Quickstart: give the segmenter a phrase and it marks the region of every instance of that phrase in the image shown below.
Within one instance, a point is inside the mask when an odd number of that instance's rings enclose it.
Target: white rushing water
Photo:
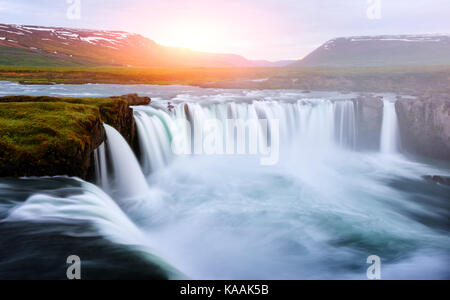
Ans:
[[[139,107],[135,113],[135,118],[140,145],[142,166],[146,174],[162,169],[172,159],[171,142],[171,130],[175,127],[169,115],[162,111],[149,107]]]
[[[97,185],[101,187],[104,191],[108,192],[110,190],[109,183],[109,175],[108,171],[107,166],[106,152],[105,143],[102,143],[99,148],[94,151],[94,158],[96,181]]]
[[[134,197],[143,195],[148,192],[148,186],[145,177],[133,152],[125,140],[117,130],[110,126],[105,124],[105,129],[107,138],[106,142],[111,156],[111,161],[114,173],[114,179],[116,187],[121,196],[130,197]]]
[[[73,195],[66,197],[59,197],[42,193],[43,194],[36,194],[28,198],[23,204],[19,204],[13,208],[6,219],[0,221],[0,223],[5,222],[30,222],[34,223],[49,222],[61,222],[72,223],[85,222],[94,226],[93,232],[84,232],[82,236],[95,236],[100,235],[117,244],[125,245],[146,254],[146,258],[164,268],[169,277],[173,279],[180,279],[184,277],[180,272],[169,265],[156,255],[156,251],[150,247],[150,243],[147,236],[129,219],[119,207],[116,202],[100,189],[94,185],[81,181],[82,189],[72,188],[72,191],[67,188],[63,188],[66,192]],[[81,234],[76,232],[67,232],[68,236],[76,236]]]
[[[189,144],[188,148],[193,153],[204,154],[202,140],[195,138],[199,136],[204,138],[211,134],[210,120],[216,120],[223,125],[223,134],[218,137],[220,141],[217,153],[227,153],[227,145],[233,145],[233,149],[237,151],[235,143],[238,136],[235,128],[226,126],[228,120],[241,121],[247,125],[250,120],[268,120],[268,126],[263,131],[263,126],[257,126],[257,135],[258,149],[265,149],[269,146],[274,135],[269,136],[271,125],[275,120],[279,122],[279,136],[281,151],[285,153],[293,150],[313,153],[327,151],[338,148],[347,149],[354,149],[356,140],[356,128],[354,102],[350,100],[334,101],[323,99],[305,99],[286,103],[280,103],[275,101],[231,102],[204,104],[193,102],[183,102],[176,104],[170,112],[166,112],[149,107],[136,107],[135,117],[140,141],[141,160],[146,174],[163,169],[173,158],[172,147],[173,137],[182,135],[183,140],[182,144]],[[248,126],[245,132],[241,132],[245,137],[246,147],[241,149],[241,154],[249,152],[251,136]],[[189,122],[192,128],[187,131],[179,126],[179,120]]]
[[[395,105],[395,100],[387,98],[383,100],[383,116],[381,136],[380,146],[381,148],[381,152],[387,154],[393,154],[398,153],[399,149],[399,133],[397,115]]]

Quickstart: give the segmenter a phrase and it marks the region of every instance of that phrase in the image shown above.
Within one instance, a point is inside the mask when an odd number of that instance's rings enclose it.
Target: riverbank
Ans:
[[[63,67],[58,68],[50,67],[20,67],[0,66],[0,80],[17,82],[27,85],[82,84],[140,84],[167,85],[187,85],[208,88],[239,89],[289,89],[327,91],[367,92],[390,92],[412,94],[435,91],[450,92],[448,81],[450,74],[450,66],[378,67],[338,68],[284,67],[270,68],[169,68],[103,67],[93,68],[81,67],[77,68]]]

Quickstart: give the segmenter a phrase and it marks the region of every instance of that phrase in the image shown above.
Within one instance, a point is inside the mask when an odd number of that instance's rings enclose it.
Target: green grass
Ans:
[[[193,84],[205,82],[211,82],[233,80],[241,80],[267,77],[282,74],[282,68],[158,68],[94,67],[90,68],[84,67],[34,67],[30,66],[26,67],[0,66],[0,80],[17,81],[48,81],[58,83],[78,84],[87,83],[139,84]]]
[[[100,117],[99,110],[95,107],[84,105],[65,103],[0,103],[0,145],[3,153],[5,150],[10,154],[6,157],[21,155],[40,158],[48,153],[55,153],[64,152],[70,157],[75,155],[78,150],[84,151],[88,138],[87,132]],[[0,158],[6,158],[2,154]]]
[[[0,176],[22,176],[37,173],[39,169],[45,174],[69,174],[71,166],[80,167],[73,164],[81,160],[82,153],[91,145],[93,132],[100,122],[115,124],[118,111],[124,107],[128,107],[126,100],[106,98],[65,98],[43,97],[12,96],[0,98]]]
[[[271,78],[271,81],[255,84],[260,88],[276,89],[281,88],[304,88],[308,90],[308,86],[329,89],[334,89],[352,82],[357,86],[371,88],[378,85],[381,89],[386,88],[387,90],[404,89],[406,84],[414,88],[415,84],[412,80],[429,83],[450,76],[450,66],[429,66],[395,67],[325,68],[297,67],[269,68],[140,68],[134,67],[130,68],[122,67],[34,67],[0,66],[0,80],[51,83],[80,84],[87,83],[130,84],[157,84],[161,85],[178,84],[200,86],[207,85],[221,87],[221,84],[229,82],[244,82],[251,79],[264,78]],[[289,83],[294,79],[300,84],[293,86]],[[230,85],[238,87],[240,85]]]
[[[0,47],[0,65],[9,66],[17,66],[21,67],[26,66],[59,67],[94,66],[94,64],[86,59],[75,58],[68,56],[62,56],[64,55],[57,56],[53,54],[45,52],[38,52],[27,49],[23,49],[6,47]]]
[[[39,97],[27,96],[7,96],[3,97],[0,97],[0,103],[9,103],[12,105],[19,103],[65,103],[69,105],[80,106],[86,106],[92,108],[98,109],[102,121],[109,124],[113,124],[115,120],[115,115],[120,107],[124,105],[129,105],[126,101],[121,99],[101,98],[82,98],[60,97],[51,97],[43,96]]]

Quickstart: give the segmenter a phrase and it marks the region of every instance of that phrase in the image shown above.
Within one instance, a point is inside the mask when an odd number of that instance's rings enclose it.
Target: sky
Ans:
[[[336,37],[360,35],[446,33],[450,33],[450,0],[5,0],[0,0],[0,23],[29,25],[54,26],[77,28],[127,31],[141,34],[163,45],[183,47],[208,52],[240,54],[250,59],[281,60],[302,58],[326,41]]]

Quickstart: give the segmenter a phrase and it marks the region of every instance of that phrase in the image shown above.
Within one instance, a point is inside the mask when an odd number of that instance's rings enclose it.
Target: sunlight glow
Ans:
[[[162,44],[168,46],[180,47],[198,51],[211,52],[220,52],[228,42],[226,38],[226,34],[214,27],[201,24],[189,23],[190,24],[185,23],[181,24],[177,24],[167,30],[165,36],[164,40],[158,40]]]

